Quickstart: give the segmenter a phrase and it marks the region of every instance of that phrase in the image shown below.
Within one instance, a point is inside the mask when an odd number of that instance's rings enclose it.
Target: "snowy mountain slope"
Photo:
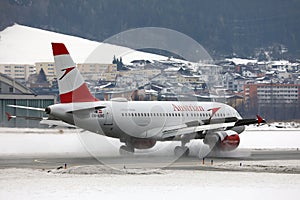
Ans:
[[[60,42],[65,43],[71,55],[76,63],[84,63],[91,53],[97,48],[98,51],[96,55],[101,54],[96,60],[94,53],[94,57],[87,60],[90,62],[111,63],[115,54],[117,57],[122,56],[124,64],[127,64],[136,59],[143,59],[156,60],[165,59],[165,57],[153,54],[138,52],[128,48],[107,44],[102,45],[102,43],[81,38],[43,30],[22,25],[14,24],[16,25],[11,26],[0,32],[0,64],[33,64],[36,62],[52,62],[53,60],[51,46],[51,42]]]

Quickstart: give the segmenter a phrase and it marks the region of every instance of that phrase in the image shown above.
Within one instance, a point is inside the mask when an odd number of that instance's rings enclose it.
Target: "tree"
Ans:
[[[118,61],[115,56],[115,54],[113,58],[112,64],[117,64],[118,62]]]
[[[47,82],[47,79],[44,71],[42,67],[41,69],[38,76],[37,77],[37,83],[43,83]]]

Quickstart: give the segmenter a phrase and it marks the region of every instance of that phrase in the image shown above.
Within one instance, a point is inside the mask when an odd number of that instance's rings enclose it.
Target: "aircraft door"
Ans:
[[[113,119],[112,112],[110,107],[106,107],[104,110],[105,119],[104,124],[105,125],[112,125],[113,123]]]

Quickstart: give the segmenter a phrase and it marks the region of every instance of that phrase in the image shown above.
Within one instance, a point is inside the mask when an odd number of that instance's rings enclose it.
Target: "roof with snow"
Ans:
[[[246,65],[250,63],[256,63],[259,61],[255,59],[251,59],[235,58],[226,58],[226,61],[228,61],[232,62],[236,65]]]

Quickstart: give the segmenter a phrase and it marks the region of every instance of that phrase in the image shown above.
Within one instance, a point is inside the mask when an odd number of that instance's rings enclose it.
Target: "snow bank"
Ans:
[[[226,162],[216,163],[212,166],[210,166],[211,168],[223,170],[223,169],[235,171],[260,172],[284,173],[299,174],[300,174],[300,165],[299,160],[279,160],[259,161],[252,161],[248,160],[246,161],[230,161]]]
[[[100,175],[107,174],[130,175],[141,175],[158,174],[162,174],[163,172],[162,170],[158,169],[142,169],[144,168],[132,169],[133,168],[128,169],[124,168],[125,169],[116,169],[109,167],[105,165],[87,165],[83,166],[76,166],[65,169],[51,170],[47,171],[56,174],[78,174],[85,175],[102,174]]]

